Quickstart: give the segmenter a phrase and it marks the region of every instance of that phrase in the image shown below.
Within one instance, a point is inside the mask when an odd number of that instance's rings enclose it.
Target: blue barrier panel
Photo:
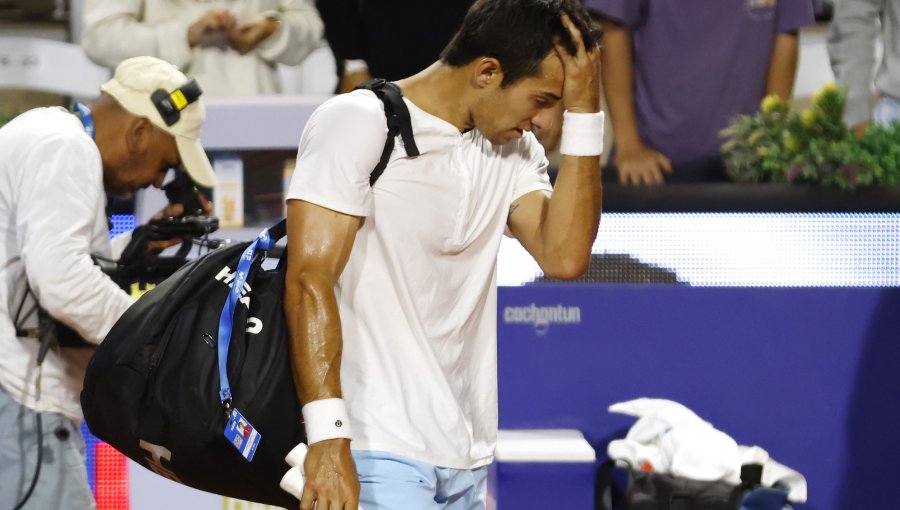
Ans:
[[[495,467],[496,500],[497,510],[589,510],[593,508],[593,492],[594,468],[592,464],[565,463],[506,463],[498,462]]]
[[[681,402],[744,445],[760,445],[774,458],[804,474],[809,484],[809,503],[797,509],[896,508],[892,489],[900,455],[900,436],[896,432],[900,409],[900,288],[695,288],[684,286],[538,285],[521,287],[501,287],[499,295],[499,371],[501,428],[576,428],[582,430],[602,460],[609,440],[623,436],[635,419],[607,413],[609,404],[641,397],[665,398]]]

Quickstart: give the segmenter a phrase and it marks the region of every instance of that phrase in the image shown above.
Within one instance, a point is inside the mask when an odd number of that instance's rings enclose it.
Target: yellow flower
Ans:
[[[763,137],[765,133],[761,129],[757,129],[752,132],[748,138],[748,142],[752,145],[754,145]]]
[[[784,146],[791,152],[796,152],[799,148],[799,142],[793,135],[789,134],[784,138]]]
[[[774,95],[769,95],[764,98],[761,104],[761,109],[763,113],[771,113],[777,110],[783,103],[779,96],[772,94]]]
[[[804,125],[808,127],[813,125],[817,118],[817,113],[815,109],[810,109],[803,112],[801,116],[801,119]]]
[[[824,96],[833,94],[839,91],[838,86],[834,82],[830,81],[826,83],[814,94],[813,99],[814,104],[819,104],[821,100]]]

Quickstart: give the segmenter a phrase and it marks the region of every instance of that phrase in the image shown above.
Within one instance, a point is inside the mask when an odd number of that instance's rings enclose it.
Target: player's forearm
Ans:
[[[284,306],[291,342],[291,353],[295,384],[301,402],[305,404],[316,400],[341,397],[340,373],[342,346],[341,329],[338,308],[332,285],[323,278],[316,275],[303,274],[293,275],[289,273],[284,296]]]
[[[546,216],[542,225],[541,234],[545,251],[542,268],[553,277],[564,279],[573,279],[584,273],[588,266],[592,247],[598,231],[602,202],[602,187],[600,177],[599,157],[571,156],[563,155],[560,168],[551,199],[547,203]]]

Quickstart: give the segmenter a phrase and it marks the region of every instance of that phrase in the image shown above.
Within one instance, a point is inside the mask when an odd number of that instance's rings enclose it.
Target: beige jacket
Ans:
[[[279,93],[280,89],[276,64],[297,65],[320,44],[323,34],[323,24],[311,0],[87,0],[85,6],[85,31],[82,42],[86,54],[98,64],[113,68],[129,57],[150,55],[170,62],[197,79],[207,96],[240,96]],[[240,21],[260,16],[276,16],[279,20],[279,29],[244,57],[230,48],[190,48],[187,41],[187,28],[209,9],[229,8]]]

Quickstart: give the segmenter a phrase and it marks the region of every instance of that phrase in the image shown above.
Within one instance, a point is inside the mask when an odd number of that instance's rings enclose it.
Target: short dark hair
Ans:
[[[468,10],[462,25],[451,41],[441,53],[441,61],[450,66],[461,67],[480,57],[494,57],[500,62],[504,75],[502,86],[507,86],[523,78],[537,75],[542,62],[554,48],[557,39],[571,55],[576,53],[576,47],[568,31],[562,23],[561,14],[566,13],[580,32],[587,48],[600,43],[602,33],[598,25],[593,22],[579,0],[479,0]]]

